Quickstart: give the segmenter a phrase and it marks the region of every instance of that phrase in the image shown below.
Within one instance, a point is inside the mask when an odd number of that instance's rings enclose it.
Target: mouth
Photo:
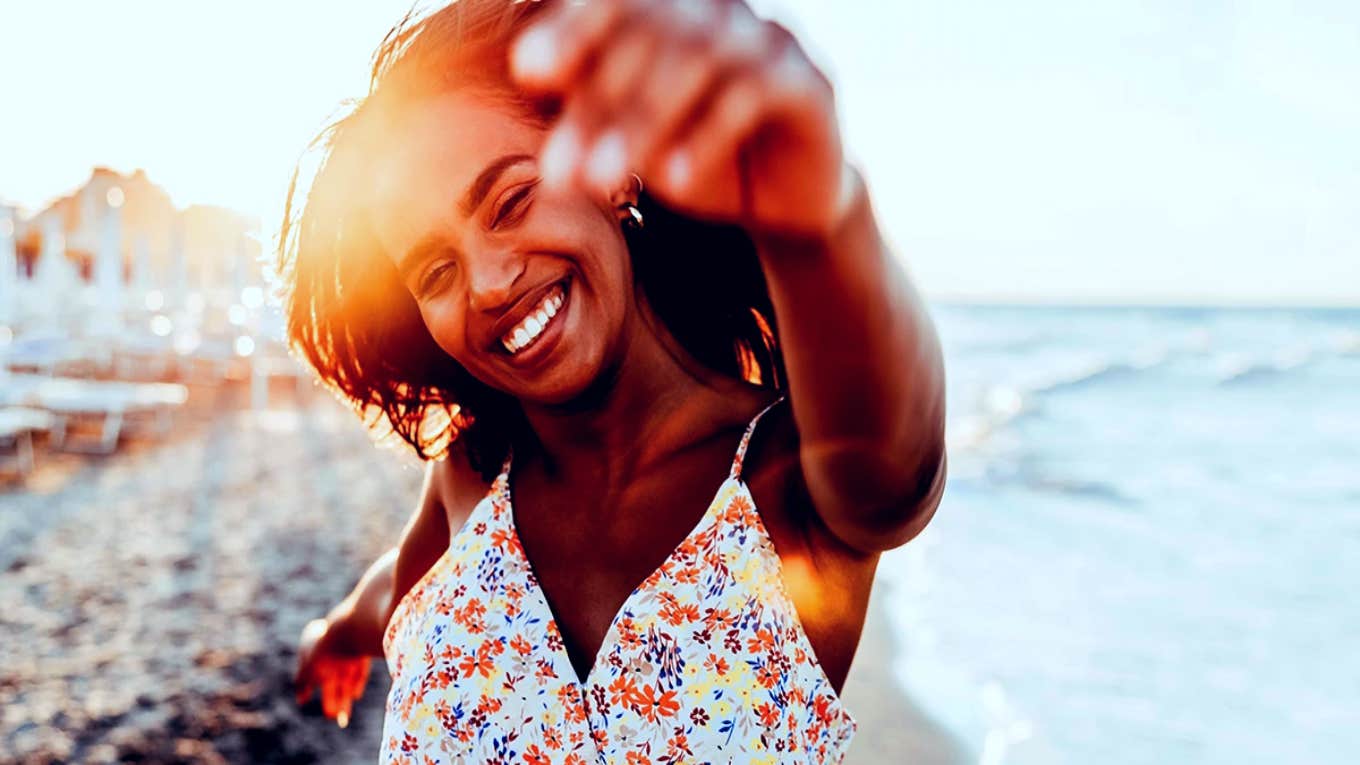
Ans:
[[[535,361],[550,349],[561,336],[566,311],[569,306],[571,279],[567,278],[552,285],[518,323],[500,337],[497,342],[498,351],[511,359],[515,363],[521,365]]]

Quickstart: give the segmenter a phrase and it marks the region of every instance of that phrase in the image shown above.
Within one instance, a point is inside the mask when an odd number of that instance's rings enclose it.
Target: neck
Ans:
[[[569,402],[551,405],[524,403],[523,408],[533,436],[527,456],[552,478],[566,475],[613,484],[626,483],[667,457],[723,427],[723,421],[714,422],[713,412],[743,416],[755,400],[769,395],[749,383],[711,371],[690,356],[668,334],[664,340],[651,331],[624,332],[627,345],[618,356],[620,361],[603,371],[591,386]],[[517,449],[516,468],[522,463]]]

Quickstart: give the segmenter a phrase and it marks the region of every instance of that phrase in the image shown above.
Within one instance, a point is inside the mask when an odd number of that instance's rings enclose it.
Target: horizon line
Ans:
[[[1144,297],[1128,298],[1056,296],[1048,297],[933,295],[927,291],[925,296],[928,303],[942,306],[976,308],[1035,308],[1141,310],[1239,310],[1261,311],[1280,310],[1360,311],[1360,297],[1351,302],[1326,299],[1288,299],[1270,300],[1222,298],[1204,298],[1200,300],[1178,297],[1165,299]]]

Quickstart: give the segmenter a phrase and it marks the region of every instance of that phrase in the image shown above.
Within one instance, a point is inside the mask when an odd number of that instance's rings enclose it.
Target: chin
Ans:
[[[612,387],[615,375],[603,373],[599,366],[591,364],[584,368],[578,367],[555,370],[541,386],[535,386],[518,397],[521,401],[559,407],[575,404],[587,405],[599,399],[600,395]]]

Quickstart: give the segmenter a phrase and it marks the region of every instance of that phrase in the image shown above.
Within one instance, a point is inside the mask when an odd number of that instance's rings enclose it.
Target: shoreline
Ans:
[[[970,761],[961,742],[929,717],[918,703],[903,688],[894,671],[895,660],[903,649],[902,642],[893,631],[887,611],[892,584],[877,578],[872,593],[864,630],[844,688],[845,705],[859,725],[843,764],[848,765],[882,765],[901,763],[916,765],[964,765]]]

